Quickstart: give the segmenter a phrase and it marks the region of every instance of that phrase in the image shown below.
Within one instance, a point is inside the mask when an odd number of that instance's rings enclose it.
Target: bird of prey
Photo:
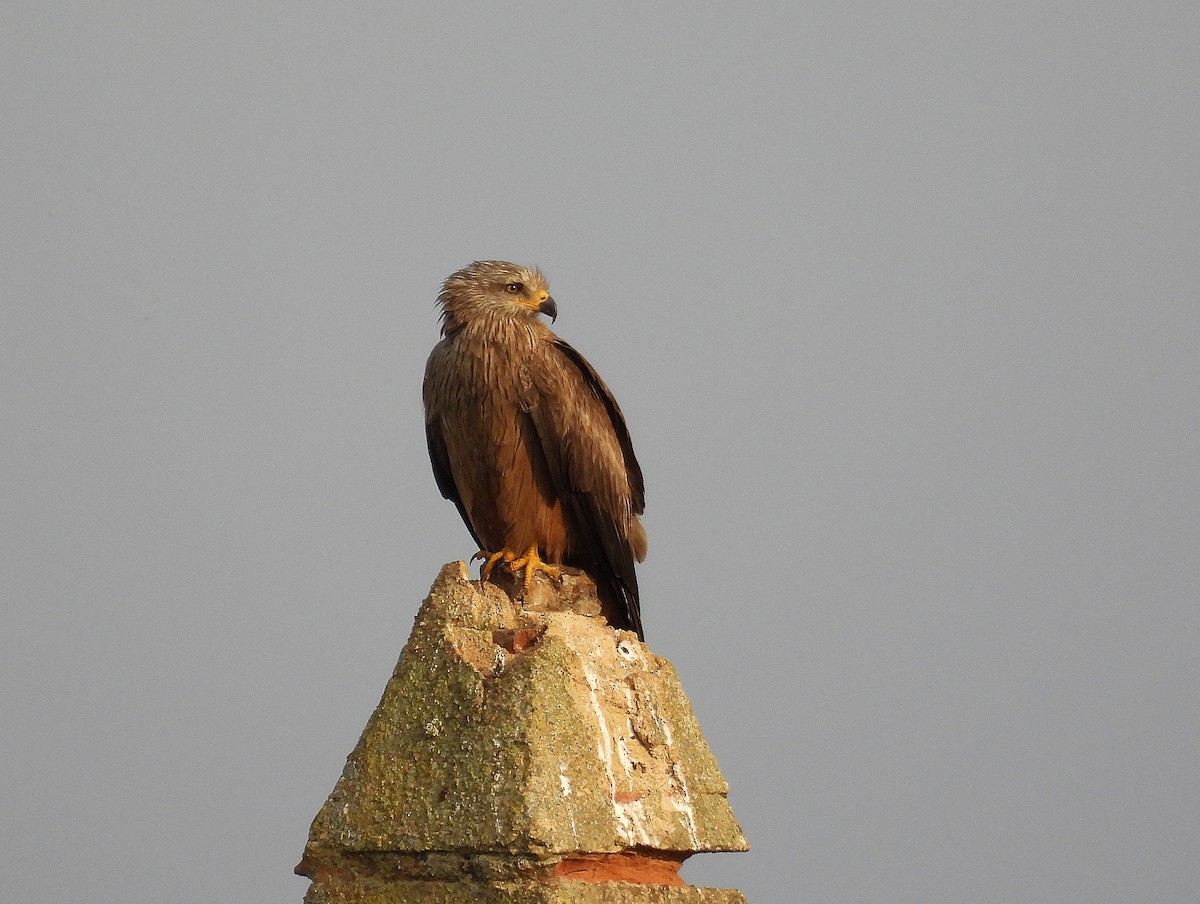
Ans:
[[[427,441],[436,482],[443,496],[454,502],[479,548],[485,581],[497,565],[522,572],[526,590],[539,570],[557,579],[560,564],[581,568],[595,581],[603,612],[610,625],[643,634],[635,566],[646,554],[646,534],[638,517],[644,509],[644,482],[621,411],[606,385],[582,355],[555,334],[538,315],[557,318],[557,306],[540,271],[503,261],[476,261],[447,278],[437,300],[441,307],[442,337],[428,358],[423,387]]]

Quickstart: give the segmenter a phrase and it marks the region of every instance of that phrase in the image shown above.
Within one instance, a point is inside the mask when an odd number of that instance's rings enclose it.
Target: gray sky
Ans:
[[[623,405],[646,476],[651,554],[640,571],[648,642],[678,666],[755,850],[692,860],[689,881],[742,888],[753,902],[1194,902],[1200,892],[1200,438],[1200,164],[1200,7],[1193,3],[438,4],[217,3],[6,3],[0,14],[0,373],[3,385],[0,682],[0,861],[7,897],[24,902],[298,902],[308,882],[292,875],[310,824],[385,685],[419,604],[442,563],[474,551],[452,505],[438,497],[425,455],[418,384],[437,329],[434,295],[446,274],[478,257],[541,265],[561,308],[556,328],[598,367]]]

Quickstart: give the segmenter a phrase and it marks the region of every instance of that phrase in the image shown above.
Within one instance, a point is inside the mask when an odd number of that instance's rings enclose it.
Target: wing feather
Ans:
[[[632,511],[636,514],[644,512],[645,497],[643,476],[633,450],[632,443],[623,414],[611,392],[592,366],[577,350],[561,339],[556,339],[554,345],[578,370],[592,392],[604,405],[608,413],[610,423],[622,451],[626,468],[626,474],[631,490]]]
[[[454,503],[477,546],[481,549],[485,548],[472,523],[452,473],[449,456],[441,426],[436,420],[426,420],[426,433],[428,450],[436,483],[443,497],[450,500]]]
[[[633,629],[642,637],[639,594],[634,563],[645,555],[644,533],[636,517],[644,508],[644,490],[641,471],[636,459],[622,413],[613,396],[591,365],[567,343],[557,339],[543,344],[530,369],[532,388],[527,407],[556,492],[571,515],[570,521],[573,532],[565,560],[586,570],[596,581],[603,600],[616,610],[608,613],[613,623]]]

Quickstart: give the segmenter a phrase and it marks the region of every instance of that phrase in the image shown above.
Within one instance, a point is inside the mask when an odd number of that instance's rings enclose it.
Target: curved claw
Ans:
[[[526,593],[531,589],[536,573],[540,571],[553,580],[558,581],[562,576],[562,570],[543,561],[540,557],[536,546],[531,546],[527,551],[524,556],[507,560],[507,564],[510,570],[523,569],[523,583]]]
[[[516,557],[516,553],[506,547],[496,552],[489,552],[485,550],[478,550],[471,558],[472,563],[476,558],[485,560],[481,568],[481,580],[488,583],[496,566],[502,562],[510,568]]]

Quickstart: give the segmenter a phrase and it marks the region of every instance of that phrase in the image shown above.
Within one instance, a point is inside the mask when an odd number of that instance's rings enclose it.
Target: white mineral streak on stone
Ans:
[[[617,801],[617,785],[613,759],[615,745],[619,755],[624,742],[614,745],[612,736],[598,696],[599,682],[594,673],[585,665],[583,669],[589,689],[591,702],[600,732],[599,756],[604,766],[609,785],[609,795],[617,821],[618,832],[627,843],[639,842],[646,845],[653,845],[657,843],[648,833],[644,824],[644,811],[640,801],[625,803]],[[622,759],[622,765],[628,773],[632,767],[626,765],[627,753]]]
[[[672,762],[670,775],[672,788],[671,801],[673,808],[680,814],[694,849],[700,849],[700,843],[698,837],[694,810],[681,765],[677,762]]]
[[[598,754],[604,766],[609,785],[609,797],[615,801],[616,782],[612,764],[611,741],[606,722],[597,693],[598,689],[598,682],[591,670],[584,666],[585,677],[589,688],[590,699],[600,732],[600,744],[598,748]],[[618,820],[618,830],[626,841],[630,841],[628,820],[624,816],[620,809],[616,807],[616,813]]]
[[[658,844],[656,840],[652,838],[646,830],[644,825],[645,815],[643,804],[641,800],[635,800],[621,805],[614,801],[614,806],[622,808],[638,831],[643,844],[650,845]]]
[[[665,742],[669,749],[673,743],[673,736],[669,724],[658,712],[656,707],[651,706],[650,709],[652,718],[662,731]]]
[[[645,695],[641,701],[650,718],[662,734],[663,740],[669,749],[673,743],[673,735],[669,725],[665,719],[661,716],[651,696]]]
[[[681,764],[672,758],[670,770],[671,805],[680,815],[694,848],[699,848],[699,844],[694,809]],[[651,703],[648,707],[651,718],[661,731],[670,755],[673,737],[669,724]]]
[[[629,752],[625,737],[620,737],[617,741],[617,753],[622,765],[625,769],[627,773],[632,772],[635,766],[634,761]],[[632,734],[632,723],[627,719],[627,729]]]
[[[622,640],[617,643],[616,648],[618,654],[629,664],[645,667],[640,651],[632,644],[627,640]]]
[[[567,764],[560,762],[560,780],[563,798],[571,797],[572,790],[567,773]],[[568,800],[567,806],[572,832],[573,839],[577,848],[579,845],[579,840],[573,806]]]

